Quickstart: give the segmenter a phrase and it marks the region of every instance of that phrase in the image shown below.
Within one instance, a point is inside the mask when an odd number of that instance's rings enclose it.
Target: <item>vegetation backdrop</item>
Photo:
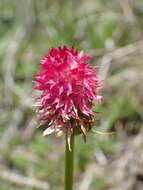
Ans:
[[[100,66],[98,72],[103,82],[104,87],[101,91],[105,100],[101,105],[95,105],[95,110],[101,112],[98,116],[99,121],[94,128],[103,131],[117,131],[114,135],[108,136],[88,134],[88,139],[85,145],[81,137],[76,138],[76,151],[74,185],[75,190],[143,190],[143,114],[143,53],[143,0],[80,0],[56,0],[48,1],[44,0],[40,1],[36,0],[0,0],[0,190],[40,190],[44,189],[61,190],[64,186],[64,137],[58,138],[53,136],[47,137],[42,137],[42,129],[36,129],[36,115],[33,106],[33,98],[37,95],[32,90],[33,85],[32,81],[32,77],[38,69],[39,60],[43,57],[50,47],[56,47],[63,44],[70,46],[74,44],[79,49],[85,50],[85,52],[93,57],[91,64]]]

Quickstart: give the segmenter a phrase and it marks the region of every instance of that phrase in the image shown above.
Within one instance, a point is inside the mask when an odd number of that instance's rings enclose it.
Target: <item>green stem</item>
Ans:
[[[66,135],[66,145],[65,149],[66,147],[65,156],[65,190],[72,190],[73,180],[73,170],[74,154],[74,135],[71,136],[71,142],[70,140],[71,146],[71,150],[69,150],[68,139],[67,133]]]

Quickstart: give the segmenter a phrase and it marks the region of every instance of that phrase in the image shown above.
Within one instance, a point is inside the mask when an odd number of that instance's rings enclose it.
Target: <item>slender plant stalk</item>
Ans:
[[[66,145],[65,149],[66,147],[65,156],[65,190],[72,190],[73,182],[73,177],[74,161],[74,135],[71,136],[71,150],[69,150],[68,142],[68,138],[66,133]]]

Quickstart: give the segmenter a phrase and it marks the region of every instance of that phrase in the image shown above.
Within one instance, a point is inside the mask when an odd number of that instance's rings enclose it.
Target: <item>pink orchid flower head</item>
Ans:
[[[65,46],[62,46],[57,49],[53,48],[45,56],[40,62],[41,71],[36,74],[38,75],[34,77],[36,85],[34,89],[41,91],[40,97],[36,98],[36,107],[38,111],[40,124],[46,126],[46,128],[44,132],[44,136],[51,134],[55,132],[57,136],[62,136],[63,132],[67,132],[70,140],[72,134],[82,133],[85,140],[87,132],[91,129],[93,124],[96,120],[94,118],[95,114],[92,109],[93,107],[93,99],[97,102],[102,102],[102,96],[97,95],[97,90],[101,87],[100,82],[101,82],[96,73],[95,68],[89,66],[88,62],[91,57],[89,56],[85,56],[83,51],[77,52],[73,47],[69,48]]]

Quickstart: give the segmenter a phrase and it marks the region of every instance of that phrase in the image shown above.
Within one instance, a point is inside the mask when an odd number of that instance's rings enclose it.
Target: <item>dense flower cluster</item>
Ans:
[[[39,90],[42,92],[41,96],[36,99],[36,106],[38,110],[39,114],[40,123],[46,126],[44,133],[44,135],[48,135],[54,132],[59,136],[65,131],[69,137],[74,133],[82,133],[85,138],[87,133],[91,128],[94,121],[94,112],[92,111],[93,101],[94,100],[101,103],[102,97],[97,95],[97,89],[101,88],[99,79],[96,74],[96,70],[89,66],[88,65],[88,61],[91,57],[83,55],[83,51],[79,52],[75,51],[73,47],[69,48],[65,46],[57,48],[59,49],[52,48],[49,53],[45,55],[45,58],[41,60],[40,65],[42,69],[35,78],[36,82],[36,85],[34,89]]]

